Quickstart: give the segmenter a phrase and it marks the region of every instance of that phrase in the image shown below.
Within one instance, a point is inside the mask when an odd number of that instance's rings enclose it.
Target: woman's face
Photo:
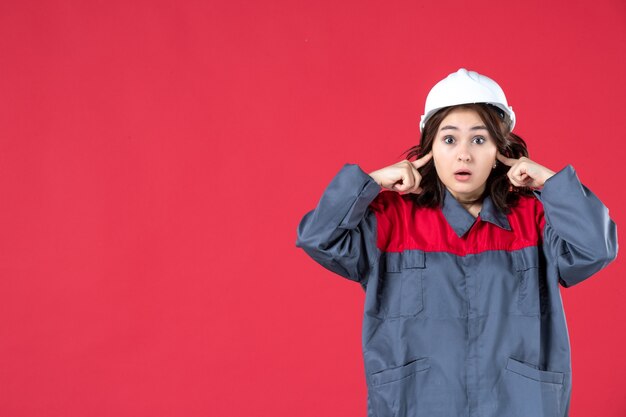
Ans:
[[[496,144],[478,113],[471,109],[459,108],[451,111],[442,121],[435,136],[432,147],[434,165],[439,178],[454,197],[461,202],[478,198],[482,195],[496,158],[497,149]]]

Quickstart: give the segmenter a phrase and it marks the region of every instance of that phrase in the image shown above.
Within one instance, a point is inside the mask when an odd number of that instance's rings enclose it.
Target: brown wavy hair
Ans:
[[[495,140],[498,151],[503,155],[510,158],[528,157],[528,152],[525,140],[510,131],[510,120],[507,114],[495,106],[484,103],[471,103],[443,108],[428,119],[425,125],[418,144],[405,151],[400,155],[407,154],[406,159],[411,160],[414,156],[417,160],[432,150],[432,146],[441,122],[453,110],[460,108],[475,110],[484,123],[491,136]],[[484,194],[478,198],[480,202],[489,193],[495,205],[503,212],[508,214],[511,207],[517,203],[521,195],[533,196],[532,190],[527,187],[515,187],[509,181],[507,174],[510,167],[497,160],[496,168],[492,170],[486,182]],[[432,157],[423,167],[419,169],[422,179],[420,185],[424,190],[419,194],[411,193],[407,196],[420,206],[437,207],[442,205],[445,187],[439,178],[434,165]]]

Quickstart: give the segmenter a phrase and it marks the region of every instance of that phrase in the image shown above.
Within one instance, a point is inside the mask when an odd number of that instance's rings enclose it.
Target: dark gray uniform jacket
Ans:
[[[296,245],[327,269],[359,283],[365,291],[362,344],[368,394],[368,417],[568,417],[572,383],[569,337],[558,284],[566,288],[577,284],[609,264],[616,256],[618,248],[616,226],[602,202],[580,182],[572,166],[567,166],[547,180],[542,190],[522,198],[509,214],[502,214],[487,196],[477,219],[467,212],[447,190],[441,209],[418,207],[405,195],[383,189],[356,164],[345,164],[326,188],[316,208],[305,215],[298,226]]]

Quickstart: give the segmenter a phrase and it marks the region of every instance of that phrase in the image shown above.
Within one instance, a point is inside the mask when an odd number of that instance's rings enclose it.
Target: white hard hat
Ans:
[[[492,79],[479,73],[461,68],[456,72],[449,75],[444,79],[438,82],[430,91],[426,99],[424,115],[421,116],[420,127],[420,131],[423,131],[426,121],[438,110],[444,107],[463,104],[474,103],[487,103],[497,107],[505,112],[511,118],[510,127],[512,131],[515,124],[515,114],[511,106],[508,105],[505,95],[501,87]]]

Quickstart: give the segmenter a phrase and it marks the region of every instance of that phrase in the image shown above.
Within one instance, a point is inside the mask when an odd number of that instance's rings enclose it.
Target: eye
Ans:
[[[478,136],[473,139],[473,141],[474,143],[481,144],[485,143],[486,139],[485,138],[481,136]]]
[[[451,144],[454,143],[455,140],[453,136],[446,136],[443,138],[443,142],[447,144]]]

